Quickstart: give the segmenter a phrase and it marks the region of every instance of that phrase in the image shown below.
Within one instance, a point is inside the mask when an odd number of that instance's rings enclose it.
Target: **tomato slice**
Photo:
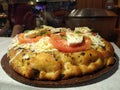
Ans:
[[[38,36],[34,38],[24,38],[24,33],[22,33],[18,35],[18,40],[22,43],[29,43],[36,42],[42,37]]]
[[[84,39],[82,43],[72,46],[70,46],[68,45],[66,40],[60,37],[62,36],[58,35],[53,35],[53,33],[50,37],[50,42],[54,45],[55,49],[56,47],[59,51],[69,53],[81,51],[89,49],[91,44],[91,39],[88,37],[84,37]]]

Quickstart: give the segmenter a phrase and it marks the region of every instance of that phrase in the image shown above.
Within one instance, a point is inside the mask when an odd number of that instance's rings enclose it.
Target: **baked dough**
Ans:
[[[34,48],[33,50],[33,45],[38,42],[30,43],[20,43],[18,39],[18,34],[17,36],[13,38],[13,40],[10,45],[9,48],[8,52],[8,56],[10,59],[9,63],[12,68],[18,73],[23,76],[30,79],[43,80],[57,80],[66,79],[74,77],[82,76],[84,75],[93,73],[100,70],[100,69],[105,68],[110,65],[114,64],[114,50],[112,46],[109,42],[102,38],[101,39],[104,44],[104,46],[99,45],[96,47],[95,48],[91,47],[89,49],[75,52],[64,52],[57,50],[54,46],[50,45],[52,46],[52,50],[49,50],[45,51],[41,49],[39,49],[43,51],[39,51],[37,47],[38,43],[35,47],[34,45],[35,50]],[[46,27],[42,28],[43,31],[46,30],[50,32],[52,32],[49,30],[55,29],[57,28],[49,27]],[[32,37],[42,35],[40,34],[34,33],[33,35],[31,34],[25,34],[30,37]],[[48,41],[44,43],[50,43]],[[64,30],[66,29],[65,27]],[[47,37],[49,36],[44,36]],[[89,33],[91,33],[90,31]],[[31,48],[32,46],[32,50]]]

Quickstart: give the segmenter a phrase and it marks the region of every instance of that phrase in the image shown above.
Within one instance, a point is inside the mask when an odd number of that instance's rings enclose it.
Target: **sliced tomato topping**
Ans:
[[[22,33],[18,35],[18,40],[22,43],[29,43],[36,42],[42,37],[38,36],[33,38],[24,38],[24,33]]]
[[[61,32],[60,35],[66,35],[66,32]]]
[[[66,40],[60,37],[62,36],[58,35],[53,35],[53,33],[50,37],[50,41],[54,46],[56,48],[60,51],[68,53],[76,52],[86,50],[90,48],[91,43],[91,39],[87,37],[84,37],[84,38],[83,42],[72,46],[69,46]]]

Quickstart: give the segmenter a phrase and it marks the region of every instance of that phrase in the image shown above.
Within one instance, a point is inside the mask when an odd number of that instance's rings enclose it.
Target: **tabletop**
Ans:
[[[88,84],[80,85],[79,87],[79,85],[74,87],[70,86],[72,87],[56,88],[50,88],[40,87],[36,87],[24,84],[21,83],[11,78],[3,69],[0,63],[0,67],[0,90],[59,90],[57,89],[62,90],[69,90],[67,89],[72,90],[97,90],[95,89],[100,90],[120,90],[120,70],[119,65],[120,67],[119,63],[120,61],[118,61],[118,67],[114,70],[116,71],[112,71],[109,73],[107,73],[103,75],[98,78],[95,79],[95,82]],[[2,57],[7,53],[9,43],[11,42],[12,38],[6,37],[0,37],[0,62],[1,62]],[[113,42],[112,44],[115,50],[115,52],[120,59],[120,50]],[[110,73],[113,72],[115,73]]]

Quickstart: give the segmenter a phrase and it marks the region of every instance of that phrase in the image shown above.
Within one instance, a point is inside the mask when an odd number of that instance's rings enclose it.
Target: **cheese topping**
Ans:
[[[87,27],[76,27],[74,32],[78,33],[76,32],[82,33],[86,33],[91,32],[91,29]]]
[[[68,32],[66,33],[67,39],[67,41],[68,45],[72,45],[80,43],[83,41],[83,36],[80,35],[73,32]]]
[[[20,49],[12,59],[10,59],[9,63],[10,63],[23,51],[21,50]]]
[[[98,34],[94,35],[91,33],[91,29],[90,29],[87,27],[79,27],[75,28],[75,31],[73,32],[78,33],[82,36],[85,36],[90,38],[92,41],[91,49],[92,48],[94,48],[95,49],[100,46],[104,47],[105,45],[103,41],[102,42],[102,37]]]
[[[56,51],[57,49],[54,48],[54,47],[49,41],[50,38],[46,36],[46,37],[41,38],[38,42],[34,43],[30,43],[16,44],[18,43],[14,44],[16,43],[12,44],[13,46],[12,47],[16,45],[17,46],[13,49],[20,49],[18,48],[23,49],[25,49],[33,51],[37,53],[42,52]]]
[[[93,36],[92,34],[90,37],[92,41],[92,43],[91,47],[95,49],[100,46],[104,47],[105,46],[104,42],[103,42],[101,37],[99,36],[101,35],[96,34],[98,35]]]
[[[10,44],[8,49],[11,49],[19,44],[19,42],[17,38],[17,36],[15,36],[12,40],[11,44]]]
[[[32,44],[31,46],[31,50],[39,53],[40,52],[46,52],[50,51],[54,51],[58,50],[54,48],[54,47],[49,41],[50,38],[46,36],[47,37],[44,37],[37,42]]]
[[[68,28],[53,28],[52,30],[51,28],[51,33],[64,32],[70,31],[70,29]]]
[[[39,35],[39,30],[30,30],[32,31],[28,31],[27,34],[26,32],[24,37],[26,38],[29,37],[34,37],[38,35]]]
[[[66,35],[68,45],[71,45],[81,43],[83,42],[83,37],[85,36],[90,38],[92,42],[91,47],[92,48],[96,49],[96,48],[100,46],[104,47],[105,45],[103,41],[102,40],[102,39],[98,34],[94,35],[90,32],[92,30],[87,27],[78,27],[77,29],[76,27],[74,31],[68,31],[70,30],[66,29],[67,30]],[[25,49],[33,51],[37,53],[41,52],[56,51],[58,50],[49,42],[50,37],[46,36],[41,38],[38,42],[28,43],[20,43],[16,36],[13,40],[10,46],[9,45],[9,49],[14,48],[12,47],[16,47],[13,49],[18,49],[22,48],[20,49]],[[32,31],[28,33],[26,33],[26,37],[29,36],[33,36],[35,35],[33,34],[38,35],[39,32],[35,30]],[[58,29],[58,31],[62,32],[61,31],[61,28],[58,28],[56,30]],[[50,30],[53,31],[56,29],[54,28],[51,29],[55,29],[54,30]],[[65,28],[63,29],[62,27],[62,30],[65,30]],[[44,29],[43,31],[45,31]]]

